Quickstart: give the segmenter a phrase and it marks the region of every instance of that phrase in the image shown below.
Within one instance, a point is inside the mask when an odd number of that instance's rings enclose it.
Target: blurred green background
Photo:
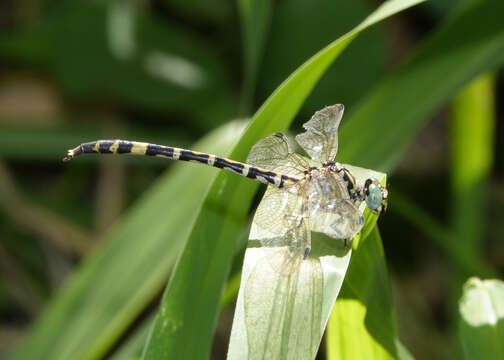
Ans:
[[[172,162],[138,157],[83,157],[67,165],[60,162],[69,147],[101,138],[121,138],[189,148],[201,138],[231,121],[250,117],[270,95],[305,60],[363,20],[381,2],[369,0],[280,0],[276,1],[186,0],[129,1],[3,0],[0,9],[0,357],[16,349],[50,315],[41,315],[50,303],[52,318],[58,307],[65,307],[65,292],[90,275],[84,270],[77,276],[70,275],[109,250],[107,241],[126,219],[137,238],[136,245],[141,252],[145,222],[129,220],[142,210],[146,193],[175,167]],[[330,67],[303,106],[290,130],[295,135],[314,111],[333,103],[344,103],[347,113],[342,126],[348,133],[361,134],[370,158],[355,164],[389,172],[390,209],[379,220],[391,282],[400,338],[415,358],[448,359],[462,352],[457,337],[457,304],[463,283],[469,276],[502,277],[504,266],[504,139],[503,105],[504,23],[486,19],[496,1],[464,1],[446,0],[425,3],[392,17],[361,34]],[[133,316],[116,327],[122,328],[95,352],[101,356],[117,356],[134,346],[135,333],[150,324],[143,321],[155,312],[163,289],[154,285]],[[233,295],[221,311],[213,339],[212,358],[225,358],[233,312]],[[370,117],[365,110],[374,103],[386,104],[383,113],[397,116],[392,124],[376,112]],[[186,206],[184,197],[161,205],[156,214]],[[340,140],[341,160],[352,158],[352,139]],[[387,138],[401,137],[400,151],[388,151]],[[190,180],[180,181],[166,192],[176,193],[179,187],[191,186]],[[169,267],[156,280],[160,285],[167,283]],[[205,146],[219,146],[219,136],[212,137]],[[374,157],[384,153],[388,155],[378,167]],[[237,252],[235,268],[239,268],[242,252]],[[374,127],[363,126],[363,117],[374,123]],[[130,260],[125,257],[119,264],[127,268]],[[236,236],[246,240],[247,228]],[[393,92],[391,88],[400,82],[404,86]],[[81,306],[91,306],[84,295]],[[106,289],[101,289],[101,297],[108,297]],[[326,359],[323,347],[318,358]],[[406,110],[395,115],[393,108]]]

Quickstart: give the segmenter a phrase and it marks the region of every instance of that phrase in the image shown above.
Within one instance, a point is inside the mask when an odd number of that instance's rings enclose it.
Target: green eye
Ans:
[[[379,187],[375,184],[370,184],[368,188],[368,195],[366,199],[367,205],[370,210],[374,210],[378,209],[381,205],[383,200],[383,196],[381,191]]]

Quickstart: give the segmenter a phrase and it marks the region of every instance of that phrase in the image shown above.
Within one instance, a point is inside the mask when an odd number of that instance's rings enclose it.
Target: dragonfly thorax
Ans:
[[[303,190],[307,197],[312,230],[317,232],[321,232],[335,239],[350,239],[361,229],[363,222],[356,205],[350,197],[345,180],[341,177],[339,173],[330,167],[323,166],[310,171],[310,178],[305,178],[301,184]]]
[[[331,172],[338,175],[345,183],[348,192],[350,197],[354,199],[357,197],[357,188],[358,188],[356,180],[353,174],[341,164],[337,162],[332,161],[328,161],[321,166],[328,169]]]

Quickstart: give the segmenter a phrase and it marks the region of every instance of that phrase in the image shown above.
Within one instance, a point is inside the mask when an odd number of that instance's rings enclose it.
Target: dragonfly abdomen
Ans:
[[[129,154],[153,156],[165,157],[174,160],[196,162],[229,171],[245,177],[251,178],[260,182],[278,187],[282,187],[288,184],[292,184],[298,181],[298,179],[282,174],[221,157],[211,154],[194,151],[173,147],[133,141],[123,140],[100,140],[91,142],[84,143],[75,148],[68,151],[68,155],[63,160],[68,161],[77,156],[84,153],[107,154]]]

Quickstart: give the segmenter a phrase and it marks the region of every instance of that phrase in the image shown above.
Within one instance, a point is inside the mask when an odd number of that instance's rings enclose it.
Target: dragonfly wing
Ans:
[[[291,228],[297,226],[296,222],[301,222],[305,212],[304,199],[299,186],[295,185],[283,188],[268,187],[261,201],[256,210],[252,224],[251,239],[256,240],[260,240],[263,246],[284,246],[288,245],[287,233]]]
[[[268,188],[254,216],[252,234],[255,227],[265,231],[259,238],[263,246],[262,255],[247,278],[244,293],[244,307],[249,359],[309,359],[315,357],[322,334],[323,273],[319,258],[303,258],[305,249],[310,246],[311,238],[306,198],[302,186],[294,185],[288,188]]]
[[[342,118],[344,110],[344,106],[340,104],[325,107],[325,108],[315,113],[310,120],[302,126],[307,131],[296,136],[296,140],[301,147],[309,154],[312,159],[322,163],[333,160],[336,155],[338,148],[338,128]]]
[[[268,248],[277,248],[272,252],[268,250],[269,263],[278,273],[288,274],[294,271],[298,264],[298,260],[302,260],[305,255],[306,249],[311,247],[311,237],[307,207],[300,187],[296,186],[286,188],[281,189],[269,187],[257,209],[252,224],[251,239],[255,240],[259,240],[262,246]]]
[[[314,231],[323,233],[335,239],[351,239],[361,230],[364,223],[364,219],[359,210],[350,200],[341,200],[333,206],[329,208],[319,208],[313,216],[312,225],[312,230]]]
[[[251,149],[247,159],[247,163],[259,167],[295,177],[302,177],[304,170],[308,168],[309,164],[305,160],[295,153],[286,136],[281,133],[276,133],[265,138],[256,143]]]
[[[344,180],[337,174],[325,172],[313,172],[311,180],[307,185],[306,192],[309,202],[311,225],[312,231],[320,232],[336,239],[351,239],[360,231],[364,223],[364,219],[359,209],[349,197]]]
[[[281,275],[268,265],[272,262],[267,258],[263,258],[257,262],[247,279],[244,294],[244,307],[248,349],[248,359],[252,360],[267,359],[314,359],[322,336],[323,273],[319,258],[297,259],[297,266],[295,271],[286,276]]]

